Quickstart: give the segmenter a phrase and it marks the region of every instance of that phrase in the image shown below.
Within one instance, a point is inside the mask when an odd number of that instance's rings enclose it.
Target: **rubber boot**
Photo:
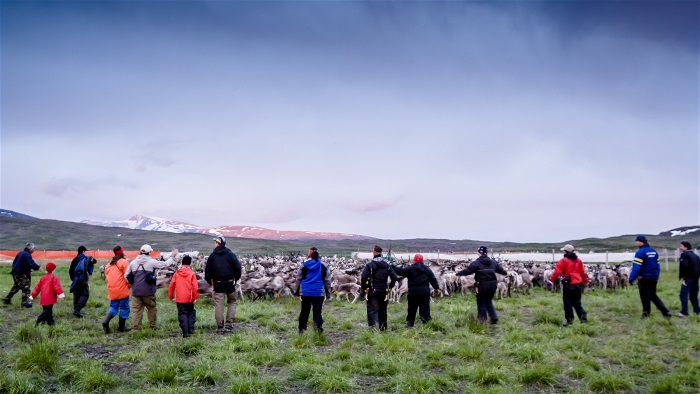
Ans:
[[[126,323],[127,319],[125,318],[121,318],[120,316],[119,320],[119,324],[118,331],[121,332],[126,332],[131,331],[131,328],[126,327]]]
[[[110,329],[109,324],[111,320],[114,316],[112,315],[108,312],[105,317],[105,318],[102,323],[102,326],[106,334],[108,334],[111,332]]]

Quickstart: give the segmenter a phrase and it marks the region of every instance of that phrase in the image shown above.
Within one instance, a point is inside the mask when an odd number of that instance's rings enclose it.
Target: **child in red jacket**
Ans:
[[[191,260],[191,256],[185,255],[182,261],[182,266],[173,276],[168,289],[168,298],[177,303],[178,315],[178,319],[182,332],[182,337],[188,337],[194,333],[194,326],[196,319],[196,312],[194,305],[198,298],[198,283],[195,273],[190,269]]]
[[[41,323],[45,323],[51,326],[55,325],[53,314],[53,305],[57,302],[57,298],[63,300],[65,296],[58,278],[53,273],[56,267],[56,264],[52,262],[48,262],[45,267],[47,272],[39,281],[32,292],[28,300],[32,301],[35,297],[41,293],[40,302],[43,309],[42,313],[38,317],[35,326],[37,326]]]

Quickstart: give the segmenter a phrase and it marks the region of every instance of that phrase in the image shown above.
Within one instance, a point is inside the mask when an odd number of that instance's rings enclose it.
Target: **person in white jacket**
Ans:
[[[151,246],[146,244],[141,247],[139,255],[130,263],[125,273],[125,277],[132,286],[131,310],[133,311],[132,318],[132,326],[135,331],[141,328],[143,309],[147,309],[149,324],[152,329],[156,329],[157,315],[156,297],[155,295],[156,291],[155,270],[168,267],[174,265],[174,258],[178,255],[178,250],[174,249],[167,261],[161,261],[151,258],[150,254],[153,250]]]

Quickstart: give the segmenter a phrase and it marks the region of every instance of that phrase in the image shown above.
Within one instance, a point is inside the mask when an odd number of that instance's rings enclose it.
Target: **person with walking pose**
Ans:
[[[643,309],[642,318],[649,318],[651,310],[651,303],[653,303],[665,317],[671,317],[671,314],[657,294],[657,285],[660,274],[660,266],[658,262],[658,254],[649,244],[646,236],[642,235],[638,235],[635,240],[638,249],[633,260],[633,265],[629,280],[631,284],[634,280],[638,280],[638,288]]]
[[[406,277],[408,282],[408,292],[407,296],[408,302],[406,322],[406,327],[409,328],[414,326],[415,319],[417,310],[419,312],[420,320],[424,324],[431,320],[430,307],[431,298],[430,293],[430,288],[431,284],[435,291],[439,290],[439,285],[433,272],[430,268],[424,265],[422,254],[415,254],[413,261],[413,265],[404,268],[393,265],[390,266],[398,276]]]
[[[562,277],[562,284],[563,302],[566,322],[562,325],[565,327],[573,324],[574,318],[574,310],[582,323],[587,323],[587,312],[582,308],[581,299],[584,287],[589,282],[589,278],[585,272],[582,261],[578,258],[572,245],[568,244],[561,249],[564,253],[563,258],[557,262],[555,269],[549,279],[552,282],[561,275]]]
[[[300,266],[297,274],[294,295],[300,297],[301,301],[301,310],[299,315],[298,324],[299,334],[303,333],[307,328],[309,314],[313,308],[313,321],[315,330],[319,333],[323,333],[323,326],[322,309],[324,301],[331,297],[331,288],[330,273],[326,265],[322,262],[317,249],[314,247],[309,250],[309,259]]]
[[[171,253],[170,257],[165,262],[151,258],[150,253],[154,251],[151,246],[147,244],[141,247],[140,254],[131,262],[127,268],[125,276],[128,282],[131,277],[131,308],[135,312],[132,316],[132,326],[134,330],[139,330],[141,326],[144,306],[147,310],[149,324],[151,329],[156,329],[157,317],[155,270],[165,268],[173,265],[174,259],[178,252],[175,248]]]
[[[174,274],[168,289],[168,298],[172,301],[176,303],[178,312],[178,321],[184,338],[188,337],[194,333],[196,318],[196,312],[194,305],[198,299],[198,282],[195,274],[191,269],[191,256],[185,255],[182,260],[182,266]]]
[[[125,326],[130,314],[129,298],[131,293],[131,287],[125,277],[129,264],[125,257],[123,247],[118,245],[113,248],[114,256],[108,265],[105,271],[106,272],[107,296],[110,301],[110,305],[102,324],[103,330],[108,334],[111,332],[109,324],[112,318],[119,315],[118,332],[124,332],[132,330]]]
[[[35,327],[44,323],[54,327],[55,323],[53,312],[53,305],[57,303],[57,299],[62,301],[65,297],[64,293],[59,280],[53,273],[57,265],[51,261],[46,264],[46,274],[40,279],[29,298],[30,301],[40,295],[40,304],[42,307],[42,312],[38,317],[36,321]]]
[[[388,293],[398,280],[398,278],[395,272],[382,256],[382,247],[375,245],[373,251],[373,260],[365,266],[361,274],[361,286],[367,297],[367,316],[369,328],[374,329],[378,326],[379,330],[384,331],[387,329],[387,315]]]
[[[496,273],[507,276],[507,272],[494,260],[488,257],[488,247],[482,246],[478,249],[479,257],[466,268],[455,275],[460,276],[465,276],[474,274],[476,283],[477,316],[480,322],[487,322],[487,314],[490,319],[491,324],[496,324],[498,321],[498,316],[492,301],[497,289],[497,280]]]
[[[14,284],[7,296],[3,299],[3,303],[7,305],[11,305],[11,300],[14,295],[21,290],[22,292],[22,307],[30,308],[32,307],[32,303],[30,299],[31,277],[32,270],[40,271],[43,269],[31,258],[36,246],[31,242],[26,244],[24,250],[17,254],[13,262],[11,272]]]
[[[70,291],[73,295],[73,315],[78,318],[84,317],[81,311],[87,304],[90,294],[88,282],[93,273],[96,260],[91,256],[84,255],[88,248],[81,245],[78,249],[78,254],[72,261],[69,270],[69,274],[71,281]]]
[[[700,256],[693,252],[692,245],[686,241],[682,241],[680,247],[682,251],[680,256],[679,271],[679,278],[681,281],[681,288],[679,296],[681,303],[681,310],[678,314],[679,317],[688,317],[688,298],[693,306],[693,311],[696,315],[700,315],[700,305],[698,301],[698,283],[700,276]]]
[[[205,269],[205,281],[213,286],[213,299],[215,310],[215,318],[218,332],[222,333],[227,330],[233,330],[233,321],[235,317],[236,307],[236,285],[241,276],[241,265],[237,257],[230,249],[226,247],[226,239],[222,236],[218,236],[214,238],[215,248],[208,258]],[[225,302],[227,302],[227,308],[225,320],[223,311]]]

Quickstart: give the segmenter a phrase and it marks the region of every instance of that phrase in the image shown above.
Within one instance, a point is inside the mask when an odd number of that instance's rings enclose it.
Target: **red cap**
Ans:
[[[423,263],[423,258],[422,254],[416,254],[414,257],[414,263]]]
[[[117,247],[113,248],[113,251],[116,257],[117,256],[124,254],[124,250],[122,246],[115,246]]]
[[[56,264],[53,262],[48,262],[46,265],[46,271],[50,273],[54,271],[56,267]]]

